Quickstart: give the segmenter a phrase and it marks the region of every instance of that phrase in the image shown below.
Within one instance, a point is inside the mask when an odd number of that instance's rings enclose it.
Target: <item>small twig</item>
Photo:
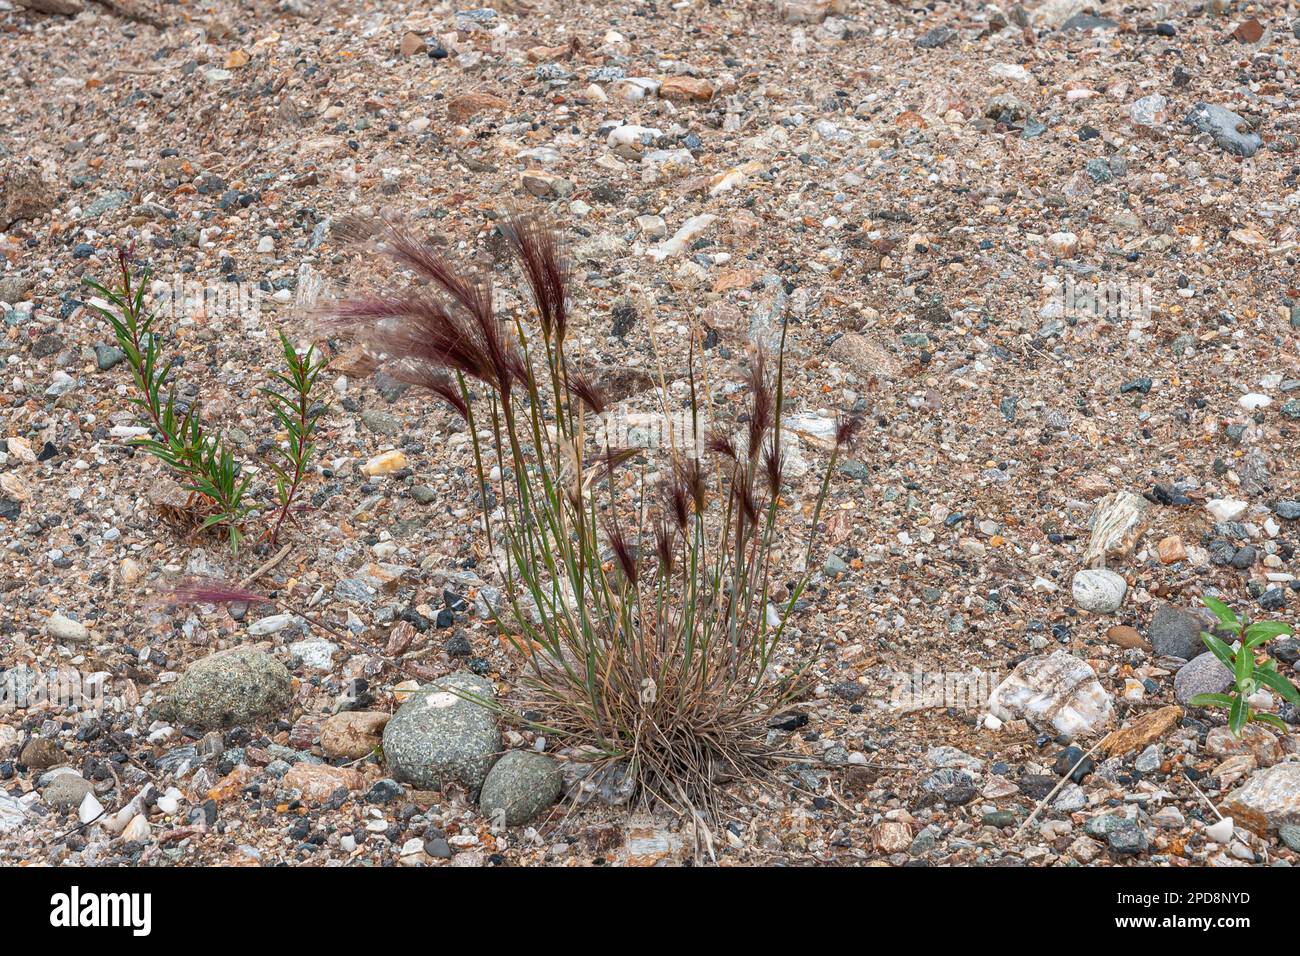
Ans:
[[[831,781],[828,776],[826,784],[826,789],[829,798],[848,813],[853,814],[855,811],[841,799],[840,795],[836,791]]]
[[[1071,781],[1072,774],[1100,748],[1107,738],[1102,738],[1080,757],[1078,761],[1071,767],[1057,784],[1039,803],[1013,835],[1012,840],[1017,840],[1021,834],[1037,816],[1047,804],[1063,787],[1066,783]]]
[[[1216,815],[1221,820],[1225,818],[1209,799],[1184,772],[1183,777],[1196,793]]]
[[[54,841],[56,843],[60,842],[68,837],[93,824],[108,814],[110,809],[104,807],[100,813],[88,821],[81,823],[69,830],[57,836]]]
[[[352,635],[343,632],[320,619],[278,601],[267,599],[270,605],[283,613],[299,617],[310,625],[330,633],[348,643],[352,643],[353,639]]]
[[[293,544],[286,545],[277,553],[248,576],[241,581],[239,585],[242,588],[247,588],[260,577],[278,565],[289,553],[293,549]]]

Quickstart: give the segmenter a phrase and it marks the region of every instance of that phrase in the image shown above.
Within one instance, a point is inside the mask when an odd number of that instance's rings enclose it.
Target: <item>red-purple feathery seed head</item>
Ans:
[[[766,361],[764,352],[758,351],[748,376],[748,386],[751,393],[751,407],[748,428],[748,454],[751,461],[756,460],[762,448],[765,436],[773,421],[774,397],[766,381]]]
[[[587,376],[583,373],[575,370],[571,370],[566,373],[566,380],[569,391],[587,407],[598,415],[603,413],[607,404],[607,400],[602,390]]]
[[[734,439],[728,434],[720,429],[712,429],[706,438],[706,450],[721,457],[734,461],[737,457],[737,451]]]
[[[836,427],[835,441],[837,448],[851,447],[857,439],[863,425],[863,419],[856,415],[846,415],[840,417]]]
[[[764,449],[763,460],[763,466],[767,481],[769,492],[774,499],[779,493],[784,465],[784,453],[774,440]]]
[[[568,286],[570,277],[570,265],[560,252],[555,234],[533,214],[511,216],[501,227],[523,271],[530,288],[543,332],[548,341],[563,342],[567,331]]]
[[[624,576],[633,587],[637,584],[638,576],[638,566],[631,546],[626,537],[618,527],[606,521],[605,526],[605,533],[611,549]]]
[[[191,578],[179,582],[166,596],[167,603],[181,605],[204,603],[215,604],[239,602],[254,603],[269,603],[270,599],[264,595],[217,578]]]

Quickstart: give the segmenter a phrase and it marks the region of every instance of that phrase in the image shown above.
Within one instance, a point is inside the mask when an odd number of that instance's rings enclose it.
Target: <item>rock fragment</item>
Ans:
[[[1063,651],[1055,651],[1051,654],[1032,657],[1022,662],[990,695],[987,706],[990,712],[1003,721],[1025,719],[1035,726],[1049,728],[1063,734],[1080,735],[1100,730],[1111,719],[1113,708],[1110,694],[1101,686],[1093,669],[1085,662]]]
[[[14,162],[0,164],[0,231],[5,231],[18,222],[34,219],[49,211],[54,206],[55,198],[53,190],[35,167]]]
[[[553,804],[561,792],[562,774],[554,760],[543,754],[521,750],[512,750],[503,755],[493,766],[483,783],[480,795],[480,806],[485,816],[494,819],[498,818],[508,826],[517,826],[529,821]]]
[[[284,665],[271,655],[261,651],[239,648],[212,654],[190,665],[177,682],[170,702],[179,720],[201,729],[219,729],[247,725],[285,712],[292,697],[292,678]]]

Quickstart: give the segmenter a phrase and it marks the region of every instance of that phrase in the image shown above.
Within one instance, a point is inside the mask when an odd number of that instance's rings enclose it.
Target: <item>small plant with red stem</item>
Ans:
[[[83,281],[107,301],[90,303],[112,326],[119,349],[126,355],[136,393],[132,398],[151,434],[134,440],[133,444],[151,454],[175,473],[190,496],[189,505],[200,530],[224,528],[235,551],[243,538],[242,523],[252,510],[246,494],[251,479],[240,466],[227,442],[207,430],[195,405],[181,406],[170,383],[173,364],[162,360],[162,338],[156,328],[156,314],[145,305],[148,273],[132,270],[132,248],[119,249],[117,283],[111,288],[86,277]],[[293,510],[315,449],[314,438],[324,407],[312,403],[311,395],[317,379],[326,364],[313,347],[300,357],[283,332],[279,333],[289,373],[272,376],[288,390],[262,389],[270,402],[272,413],[287,435],[287,446],[277,450],[284,461],[270,465],[276,477],[277,503],[266,538],[275,545],[282,524]]]

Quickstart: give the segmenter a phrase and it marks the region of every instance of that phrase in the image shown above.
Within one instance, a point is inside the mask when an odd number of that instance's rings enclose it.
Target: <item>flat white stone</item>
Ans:
[[[150,840],[151,830],[149,822],[143,814],[137,814],[130,822],[122,833],[123,840],[130,842],[146,842]]]
[[[1205,505],[1217,522],[1228,522],[1237,520],[1245,513],[1248,507],[1248,502],[1232,499],[1210,499]]]
[[[1217,843],[1226,843],[1232,837],[1234,830],[1234,821],[1232,817],[1228,816],[1221,819],[1214,824],[1206,828],[1206,836],[1211,840]]]
[[[102,804],[97,800],[93,793],[87,793],[79,807],[78,814],[79,821],[83,824],[88,824],[100,817],[104,811]]]
[[[265,617],[258,620],[249,626],[248,633],[252,636],[265,636],[276,633],[294,622],[294,614],[280,614]]]
[[[74,643],[86,642],[90,636],[90,632],[84,625],[61,614],[56,612],[47,619],[46,626],[46,633],[56,640]]]

